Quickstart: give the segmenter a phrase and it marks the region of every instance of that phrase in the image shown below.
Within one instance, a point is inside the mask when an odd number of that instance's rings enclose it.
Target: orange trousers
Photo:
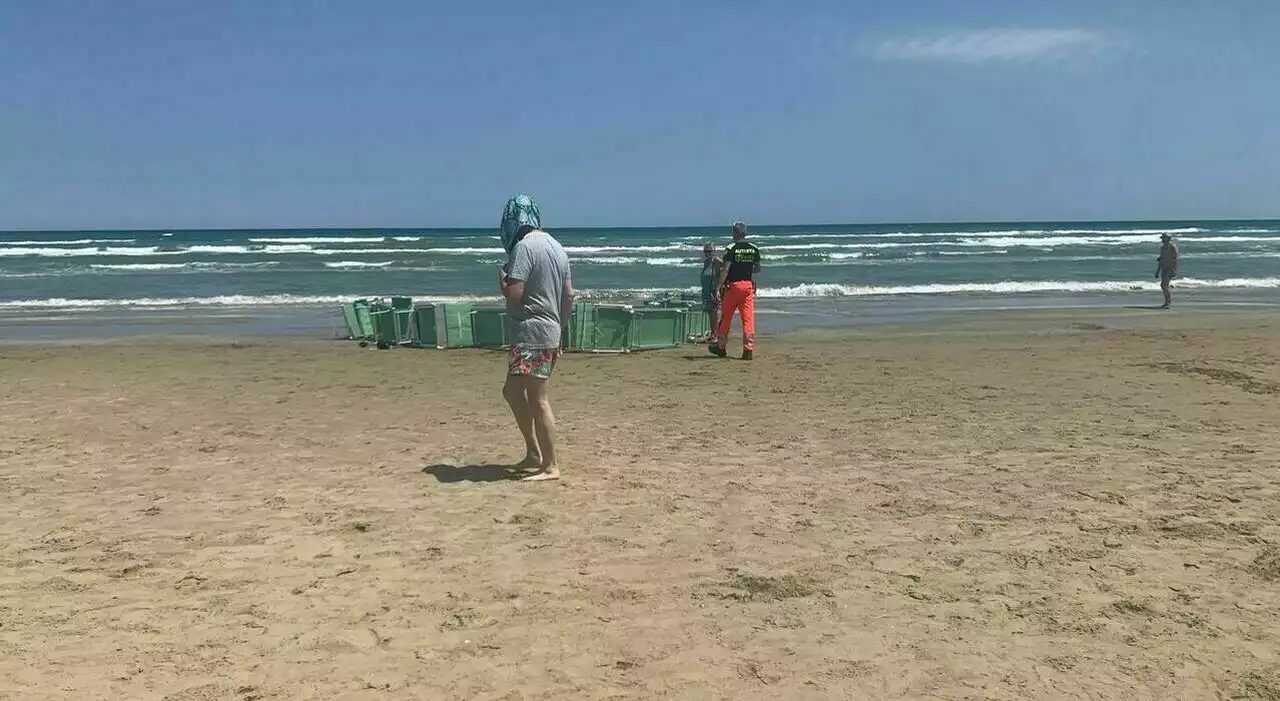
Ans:
[[[743,332],[743,350],[754,350],[755,342],[755,330],[754,307],[755,288],[753,281],[737,281],[729,284],[722,297],[719,323],[715,335],[715,342],[718,347],[725,348],[735,311],[740,314]]]

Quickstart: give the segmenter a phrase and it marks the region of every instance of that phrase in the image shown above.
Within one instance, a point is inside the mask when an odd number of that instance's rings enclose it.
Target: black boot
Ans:
[[[753,359],[753,350],[744,350],[740,359],[744,360],[749,361]]]

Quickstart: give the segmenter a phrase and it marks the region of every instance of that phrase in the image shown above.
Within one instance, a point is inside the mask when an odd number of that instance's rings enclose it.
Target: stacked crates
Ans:
[[[360,336],[365,340],[373,339],[381,347],[387,347],[409,343],[412,339],[412,327],[413,309],[412,298],[396,296],[385,300],[376,300],[368,303],[367,307],[370,324],[370,333]],[[355,314],[359,320],[359,307],[355,308]]]
[[[342,307],[351,338],[366,341],[376,341],[381,348],[406,344],[429,348],[505,348],[510,342],[508,318],[503,307],[476,307],[468,303],[424,304],[414,306],[410,297],[393,297],[386,300],[357,300]],[[700,304],[669,301],[661,305],[637,308],[630,305],[581,302],[575,304],[562,340],[562,347],[567,351],[618,352],[676,347],[693,337],[707,332],[706,318]]]
[[[567,350],[594,352],[619,352],[674,347],[683,343],[688,335],[688,319],[685,310],[656,308],[635,309],[631,305],[584,303],[575,304],[565,344]]]

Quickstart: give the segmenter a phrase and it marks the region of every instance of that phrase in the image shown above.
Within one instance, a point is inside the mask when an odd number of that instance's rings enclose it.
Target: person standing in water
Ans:
[[[1168,309],[1171,305],[1171,282],[1178,275],[1179,257],[1179,252],[1170,234],[1166,233],[1160,235],[1162,244],[1158,258],[1156,276],[1159,280],[1164,300],[1161,309]]]
[[[720,318],[715,335],[709,344],[709,352],[722,358],[727,355],[726,344],[735,310],[740,314],[743,331],[743,360],[752,360],[755,346],[754,302],[756,289],[753,276],[761,270],[761,253],[759,247],[745,240],[748,234],[745,223],[738,221],[733,224],[733,242],[725,250],[724,263],[717,288],[721,296]]]
[[[703,248],[703,263],[700,277],[702,302],[708,321],[707,341],[712,339],[718,325],[720,303],[718,289],[722,269],[724,264],[722,260],[715,255],[715,246],[711,243],[706,243]]]
[[[501,241],[509,256],[509,263],[499,271],[500,290],[506,301],[510,340],[507,374],[503,392],[525,441],[525,457],[518,467],[537,471],[524,477],[524,481],[556,480],[560,475],[555,448],[555,423],[547,386],[561,352],[561,340],[572,310],[573,296],[569,260],[561,245],[541,228],[539,209],[528,195],[518,195],[507,202],[501,222]]]

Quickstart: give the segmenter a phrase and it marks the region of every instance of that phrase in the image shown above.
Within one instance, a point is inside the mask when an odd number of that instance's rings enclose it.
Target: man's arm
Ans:
[[[504,298],[510,302],[517,302],[523,298],[524,292],[524,281],[512,279],[504,273],[501,282],[501,291]]]
[[[1175,277],[1178,275],[1179,263],[1179,254],[1178,250],[1175,246],[1172,251],[1172,266],[1171,275]]]
[[[730,267],[731,261],[734,255],[734,246],[736,245],[731,243],[725,248],[721,266],[717,278],[713,293],[717,299],[722,295],[727,283],[727,279]]]
[[[523,299],[525,283],[531,268],[531,259],[523,246],[517,244],[512,254],[509,266],[509,272],[504,272],[500,278],[501,291],[506,301],[511,302],[518,302]]]

